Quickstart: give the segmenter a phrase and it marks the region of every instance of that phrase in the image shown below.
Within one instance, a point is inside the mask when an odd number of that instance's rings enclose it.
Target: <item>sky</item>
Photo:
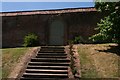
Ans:
[[[57,9],[72,8],[77,8],[90,7],[94,7],[94,2],[2,2],[2,9],[0,9],[0,12],[10,12],[19,11],[23,11],[38,10],[44,10]],[[1,6],[1,2],[0,4]]]

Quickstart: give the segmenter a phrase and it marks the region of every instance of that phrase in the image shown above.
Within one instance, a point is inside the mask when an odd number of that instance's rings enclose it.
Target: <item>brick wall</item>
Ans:
[[[78,35],[82,36],[86,39],[93,34],[97,33],[94,30],[95,26],[96,28],[97,23],[103,16],[103,14],[96,12],[82,12],[78,13],[66,13],[58,15],[59,14],[50,15],[52,14],[36,15],[30,15],[14,16],[3,16],[2,19],[2,46],[5,47],[13,47],[22,46],[23,42],[23,37],[29,33],[33,33],[37,34],[39,39],[40,45],[47,45],[48,43],[49,30],[50,20],[52,20],[54,16],[58,16],[62,18],[66,26],[65,34],[68,36],[65,36],[65,40],[67,40],[71,39],[75,36]],[[67,42],[68,41],[65,41],[65,45]]]

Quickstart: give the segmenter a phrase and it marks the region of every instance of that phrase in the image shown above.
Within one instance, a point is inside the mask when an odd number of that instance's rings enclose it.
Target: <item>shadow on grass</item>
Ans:
[[[96,51],[103,52],[108,52],[118,55],[120,57],[120,44],[119,46],[117,45],[118,46],[110,45],[109,46],[110,48],[106,50],[98,50]],[[120,64],[120,59],[119,57],[118,59],[118,76],[120,79],[120,65],[119,62]]]
[[[120,56],[120,46],[109,45],[110,48],[106,50],[98,50],[96,51],[103,52],[109,52],[114,54],[118,54],[116,55]]]

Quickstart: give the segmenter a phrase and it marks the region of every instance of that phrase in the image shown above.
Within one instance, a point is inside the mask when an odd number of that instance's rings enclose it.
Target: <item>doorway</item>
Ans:
[[[64,23],[62,21],[58,20],[54,20],[51,24],[49,30],[49,45],[64,45]]]

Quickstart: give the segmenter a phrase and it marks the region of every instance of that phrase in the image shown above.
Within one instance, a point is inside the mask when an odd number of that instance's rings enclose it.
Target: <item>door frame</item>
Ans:
[[[50,37],[49,39],[50,33],[50,27],[52,22],[56,20],[63,22],[64,26],[64,30],[63,33],[64,31],[63,36],[63,46],[66,45],[67,45],[67,40],[68,34],[67,36],[68,32],[68,28],[63,18],[61,17],[63,16],[55,16],[51,18],[48,20],[48,26],[46,32],[47,30],[47,36],[46,34],[47,38],[46,36],[47,40],[47,45],[49,45]]]

